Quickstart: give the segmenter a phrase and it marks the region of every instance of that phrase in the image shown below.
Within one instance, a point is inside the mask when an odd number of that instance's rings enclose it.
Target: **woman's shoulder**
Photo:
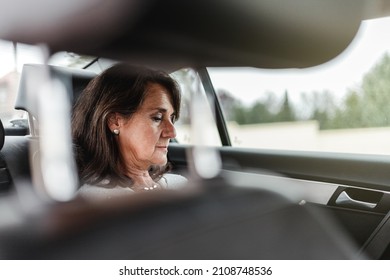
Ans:
[[[186,185],[186,184],[188,181],[188,179],[182,175],[170,173],[167,173],[163,175],[164,176],[160,179],[159,183],[165,187],[167,189],[177,189],[181,188]]]
[[[122,196],[126,194],[130,194],[135,192],[132,189],[128,188],[122,188],[118,186],[116,187],[111,187],[99,185],[97,185],[83,184],[79,189],[77,193],[79,197],[80,196],[84,198],[96,200],[101,199],[109,199],[113,197]]]
[[[82,185],[79,189],[77,193],[78,196],[88,199],[96,200],[103,199],[108,199],[121,196],[130,194],[134,194],[134,192],[131,188],[118,186],[113,187],[108,185],[105,181],[100,182],[102,183],[96,185],[86,184]],[[163,189],[170,189],[174,190],[179,189],[186,185],[188,181],[185,177],[177,174],[166,173],[158,182]]]

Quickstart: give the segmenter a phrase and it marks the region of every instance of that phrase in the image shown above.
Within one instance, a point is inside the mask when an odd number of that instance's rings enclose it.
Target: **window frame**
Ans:
[[[230,137],[222,108],[219,102],[216,92],[209,75],[207,68],[202,67],[195,69],[197,72],[200,78],[205,91],[207,97],[209,98],[210,104],[214,104],[214,109],[215,119],[222,146],[232,146],[231,143]]]

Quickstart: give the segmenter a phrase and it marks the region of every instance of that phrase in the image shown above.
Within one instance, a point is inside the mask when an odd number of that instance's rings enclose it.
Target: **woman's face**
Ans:
[[[110,124],[111,131],[116,128],[121,131],[117,138],[120,152],[125,162],[127,168],[133,168],[146,170],[152,165],[165,165],[167,162],[167,156],[169,140],[176,137],[176,132],[174,126],[175,116],[175,112],[173,108],[169,94],[165,88],[158,84],[149,84],[146,97],[138,111],[133,114],[131,118],[127,120],[117,114],[116,117],[117,121],[117,125]]]

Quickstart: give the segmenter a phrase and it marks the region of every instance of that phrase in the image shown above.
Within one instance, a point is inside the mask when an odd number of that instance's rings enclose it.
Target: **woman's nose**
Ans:
[[[163,133],[163,137],[166,138],[175,138],[176,136],[176,130],[173,123],[170,121],[166,121],[165,128],[164,126]]]

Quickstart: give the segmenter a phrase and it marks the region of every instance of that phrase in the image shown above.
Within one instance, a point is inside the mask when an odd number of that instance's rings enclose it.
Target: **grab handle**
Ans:
[[[356,207],[370,209],[374,209],[377,205],[377,203],[373,203],[364,201],[358,200],[352,198],[344,191],[340,193],[335,202],[336,205],[342,206],[355,208]]]

